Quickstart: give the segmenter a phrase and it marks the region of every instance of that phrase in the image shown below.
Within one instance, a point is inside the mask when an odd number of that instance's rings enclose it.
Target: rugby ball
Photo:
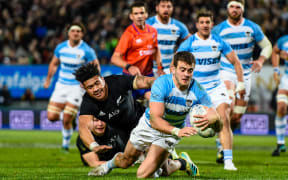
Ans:
[[[197,133],[202,137],[206,138],[215,136],[216,132],[214,128],[216,123],[209,125],[206,129],[202,130],[200,129],[203,127],[197,127],[194,121],[198,120],[199,118],[194,117],[194,115],[203,115],[207,113],[206,110],[203,105],[199,104],[197,104],[193,106],[192,107],[190,110],[189,115],[191,127],[193,127],[197,129]]]

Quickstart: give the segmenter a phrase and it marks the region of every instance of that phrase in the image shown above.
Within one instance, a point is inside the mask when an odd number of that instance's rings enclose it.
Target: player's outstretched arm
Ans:
[[[155,79],[155,77],[150,77],[138,75],[136,76],[135,77],[133,83],[133,89],[147,89],[151,88],[153,83]]]
[[[80,115],[79,118],[79,134],[81,139],[86,147],[87,147],[92,151],[96,153],[103,153],[112,148],[111,146],[103,145],[99,145],[94,139],[89,128],[89,126],[93,118],[93,116],[91,115]]]
[[[277,86],[280,82],[280,74],[279,63],[280,57],[279,59],[280,50],[277,45],[276,43],[273,48],[271,59],[272,64],[273,68],[273,77],[276,83]]]
[[[59,64],[60,62],[60,60],[54,55],[49,65],[48,72],[46,79],[43,86],[44,86],[45,89],[49,88],[51,81],[52,78],[56,72]]]
[[[186,137],[197,134],[197,130],[192,127],[185,127],[181,129],[175,127],[171,125],[166,121],[162,118],[164,113],[165,108],[164,103],[160,102],[151,102],[149,103],[150,111],[150,122],[152,127],[157,130],[167,134],[171,134],[180,137]]]
[[[99,73],[101,73],[101,69],[100,64],[98,59],[97,58],[92,61],[90,62],[92,63],[96,65],[97,65],[97,67],[99,71]]]
[[[256,44],[258,44],[258,45],[261,49],[260,55],[258,59],[254,61],[251,62],[251,64],[253,64],[251,68],[252,71],[255,72],[260,72],[262,68],[265,61],[266,60],[270,58],[272,51],[272,47],[271,43],[265,35],[264,38]]]
[[[245,93],[246,93],[245,89],[245,85],[243,77],[243,69],[239,59],[234,50],[230,52],[231,53],[226,54],[227,59],[233,64],[236,72],[238,83],[237,82],[236,92],[238,92],[241,98],[243,98]]]

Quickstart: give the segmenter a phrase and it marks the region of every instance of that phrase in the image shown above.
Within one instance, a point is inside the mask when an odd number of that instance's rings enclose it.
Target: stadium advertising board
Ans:
[[[250,135],[267,135],[269,132],[269,116],[265,114],[244,114],[241,119],[241,134]]]
[[[47,119],[47,111],[44,110],[40,112],[40,129],[43,130],[61,130],[62,126],[62,121],[58,121],[52,122]]]
[[[32,130],[34,127],[34,112],[31,110],[11,110],[9,113],[9,125],[10,129],[15,129],[28,130]]]
[[[59,73],[56,73],[52,80],[51,86],[47,89],[43,89],[43,85],[47,75],[48,69],[48,65],[27,65],[23,66],[17,65],[13,66],[11,65],[7,66],[3,65],[0,65],[0,86],[6,84],[13,98],[20,98],[24,93],[27,88],[31,89],[36,98],[47,99],[51,96],[53,90]],[[105,65],[101,66],[101,72],[103,76],[107,76],[113,74],[120,74],[123,70],[120,68],[115,66]]]

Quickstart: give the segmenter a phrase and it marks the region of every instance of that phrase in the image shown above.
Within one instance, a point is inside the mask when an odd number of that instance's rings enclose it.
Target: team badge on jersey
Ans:
[[[171,29],[171,32],[174,36],[176,34],[177,30],[175,29]]]
[[[186,106],[190,107],[191,105],[192,107],[193,101],[192,99],[186,99]]]
[[[251,37],[251,32],[247,31],[246,33],[245,31],[246,36]]]
[[[79,54],[77,54],[77,59],[80,60],[81,59],[81,55]]]
[[[219,48],[215,45],[214,45],[211,47],[213,51],[217,51],[218,49]]]

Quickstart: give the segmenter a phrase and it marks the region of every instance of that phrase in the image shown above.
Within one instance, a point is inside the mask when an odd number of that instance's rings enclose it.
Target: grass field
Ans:
[[[60,152],[61,136],[61,132],[49,131],[24,131],[0,130],[0,179],[112,179],[135,179],[136,176],[137,166],[124,170],[120,169],[115,169],[109,174],[104,177],[87,177],[90,168],[82,166],[79,154],[75,145],[75,141],[77,133],[74,133],[72,143],[73,145],[69,154],[64,154]],[[239,171],[233,172],[223,171],[223,165],[218,165],[215,161],[216,155],[215,142],[215,138],[204,139],[197,136],[194,137],[184,138],[177,147],[177,152],[186,151],[198,166],[200,170],[200,176],[194,179],[288,179],[288,152],[278,157],[271,157],[271,153],[275,146],[276,138],[272,136],[234,136],[234,162]],[[159,179],[192,179],[180,171],[169,177]]]

